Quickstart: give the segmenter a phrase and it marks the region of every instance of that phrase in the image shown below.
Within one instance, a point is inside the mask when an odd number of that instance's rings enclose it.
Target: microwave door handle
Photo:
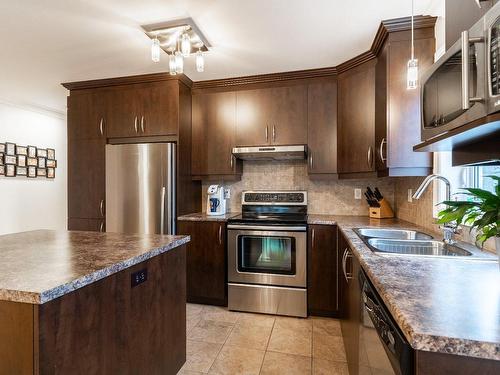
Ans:
[[[461,62],[462,94],[462,109],[466,110],[470,109],[470,102],[480,102],[485,99],[478,97],[469,98],[469,62],[470,43],[484,43],[484,37],[479,37],[469,38],[469,32],[470,31],[466,30],[461,33],[462,58]]]

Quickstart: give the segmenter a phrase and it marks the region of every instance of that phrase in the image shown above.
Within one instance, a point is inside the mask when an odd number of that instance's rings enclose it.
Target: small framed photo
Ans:
[[[38,166],[38,160],[35,156],[35,158],[29,157],[27,159],[27,166],[36,166],[34,167]]]
[[[0,153],[3,153],[1,154],[5,153],[5,145],[4,143],[0,143]]]
[[[4,155],[4,164],[7,165],[16,165],[17,163],[17,156],[13,155]]]
[[[53,168],[47,168],[47,175],[46,177],[50,179],[54,179],[55,177],[55,169]]]
[[[0,165],[0,176],[6,175],[5,174],[5,167],[4,165]]]
[[[2,153],[0,153],[0,165],[4,165],[4,154]]]
[[[26,146],[16,146],[16,154],[19,155],[27,156],[28,150]]]
[[[37,172],[36,173],[37,177],[46,177],[47,173],[47,170],[44,168],[37,168]]]
[[[27,156],[23,155],[17,155],[17,166],[22,167],[26,167],[27,165]]]
[[[49,168],[56,168],[57,166],[57,161],[55,160],[47,159],[46,162],[46,167]]]
[[[46,168],[46,159],[43,157],[38,157],[38,168]]]
[[[27,173],[27,177],[30,178],[36,178],[37,176],[37,170],[35,166],[30,166],[26,169],[28,169]]]
[[[15,155],[16,153],[16,145],[14,143],[10,143],[8,142],[6,143],[5,144],[5,154],[10,155]]]
[[[16,166],[14,165],[6,165],[5,168],[5,176],[8,177],[15,177],[16,175]]]
[[[47,148],[47,158],[50,159],[54,160],[55,158],[55,149]]]
[[[23,167],[17,166],[16,169],[16,176],[27,176],[27,167]]]
[[[45,149],[37,149],[37,157],[47,158],[47,150]]]
[[[27,146],[28,150],[28,157],[33,158],[35,158],[37,155],[37,148],[34,146]]]

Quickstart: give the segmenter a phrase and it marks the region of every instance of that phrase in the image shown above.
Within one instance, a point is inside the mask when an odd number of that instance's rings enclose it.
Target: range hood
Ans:
[[[307,145],[289,145],[285,146],[264,146],[242,147],[237,147],[233,148],[232,153],[235,157],[244,160],[267,160],[271,161],[292,160],[300,160],[306,158]]]

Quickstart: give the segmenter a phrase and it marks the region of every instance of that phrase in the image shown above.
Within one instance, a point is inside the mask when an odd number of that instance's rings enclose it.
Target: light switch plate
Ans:
[[[358,200],[362,199],[361,198],[361,189],[357,188],[355,189],[354,190],[354,198]]]
[[[230,199],[231,195],[230,188],[224,188],[224,199]]]
[[[407,199],[409,203],[412,203],[413,201],[413,193],[412,189],[408,189],[408,195]]]

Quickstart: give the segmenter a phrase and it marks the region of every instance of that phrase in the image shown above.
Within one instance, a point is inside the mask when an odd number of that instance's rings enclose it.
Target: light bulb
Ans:
[[[184,65],[183,58],[182,54],[178,51],[176,51],[175,54],[175,63],[176,73],[181,74],[183,73],[183,69]]]
[[[157,37],[156,37],[152,40],[151,53],[151,58],[153,62],[158,63],[160,60],[160,45],[159,41]]]
[[[191,42],[188,33],[183,33],[181,37],[181,43],[180,41],[181,47],[181,52],[184,57],[189,57],[189,56],[191,52]]]
[[[197,72],[203,72],[204,70],[204,58],[203,54],[201,50],[198,50],[196,54],[196,66]]]
[[[169,56],[169,71],[170,75],[175,75],[177,74],[176,69],[176,59],[173,53],[170,55]]]
[[[407,68],[407,89],[416,89],[418,86],[418,60],[416,59],[411,59],[408,61]]]

